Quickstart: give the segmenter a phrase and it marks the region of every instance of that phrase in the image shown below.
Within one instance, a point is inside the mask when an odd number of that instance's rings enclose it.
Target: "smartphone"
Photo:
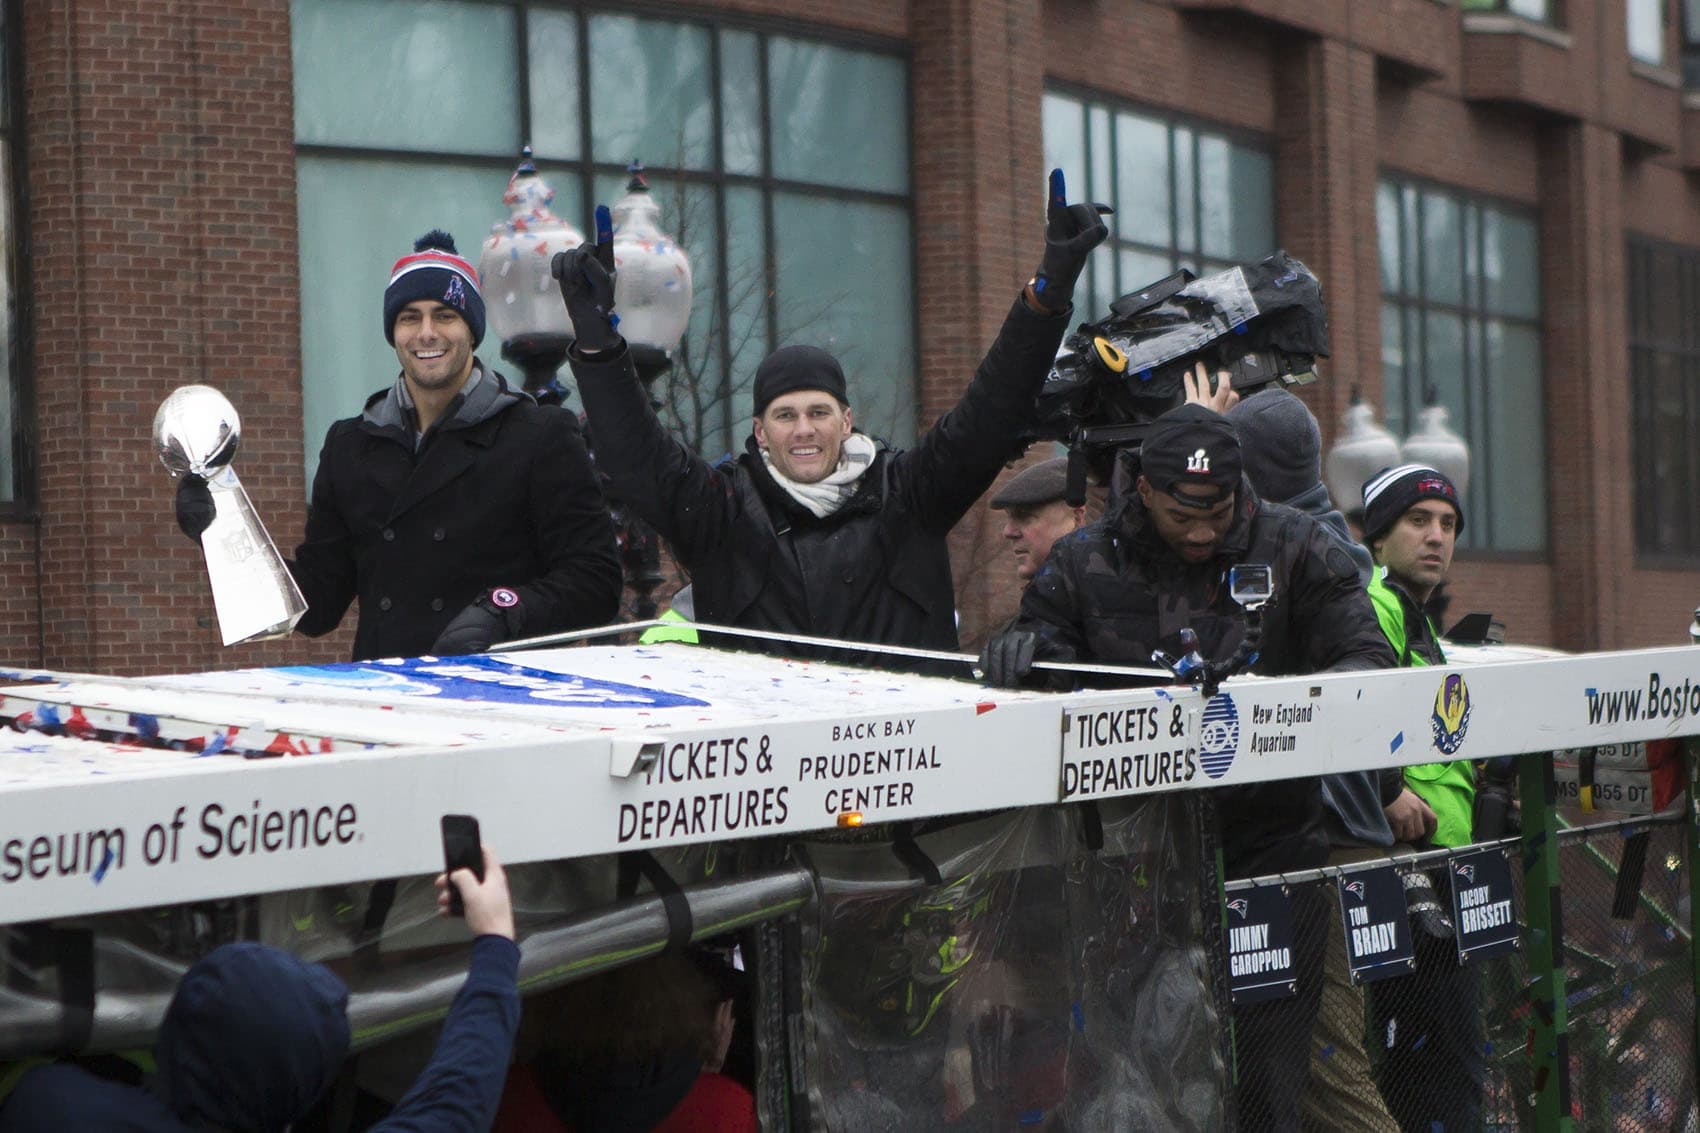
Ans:
[[[441,818],[441,829],[446,873],[451,873],[458,869],[470,869],[481,882],[484,878],[484,864],[479,826],[475,816],[445,813]],[[464,916],[464,905],[459,890],[451,881],[449,885],[449,915]]]

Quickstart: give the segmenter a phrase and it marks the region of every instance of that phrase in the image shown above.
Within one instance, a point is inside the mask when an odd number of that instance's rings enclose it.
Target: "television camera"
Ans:
[[[1327,321],[1318,278],[1301,262],[1280,250],[1265,259],[1200,278],[1184,269],[1112,302],[1109,316],[1096,323],[1083,323],[1068,337],[1036,400],[1037,424],[1031,438],[1067,442],[1070,451],[1068,501],[1075,507],[1084,501],[1087,473],[1108,484],[1117,453],[1136,450],[1147,428],[1159,415],[1184,402],[1183,377],[1200,361],[1213,373],[1225,371],[1242,397],[1274,383],[1292,386],[1314,382],[1316,358],[1328,355]]]

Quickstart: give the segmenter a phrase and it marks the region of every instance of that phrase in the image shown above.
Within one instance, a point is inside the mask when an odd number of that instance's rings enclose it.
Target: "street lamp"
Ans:
[[[1461,496],[1467,489],[1470,475],[1470,450],[1465,440],[1450,428],[1448,410],[1440,404],[1432,384],[1425,389],[1424,407],[1418,412],[1419,428],[1402,443],[1376,421],[1373,409],[1363,402],[1359,389],[1353,386],[1351,402],[1342,418],[1340,436],[1325,458],[1325,479],[1331,498],[1353,521],[1362,520],[1362,485],[1381,470],[1402,463],[1420,463],[1444,473],[1454,484]]]
[[[1358,387],[1354,386],[1350,403],[1342,418],[1339,438],[1327,454],[1325,462],[1325,480],[1334,504],[1355,521],[1362,515],[1362,485],[1376,473],[1400,461],[1399,441],[1376,421],[1373,409],[1362,400]]]
[[[479,258],[490,329],[502,342],[501,357],[522,369],[526,391],[557,404],[563,397],[554,379],[575,336],[550,265],[555,255],[583,244],[585,236],[550,210],[555,194],[538,173],[527,145],[502,197],[511,215],[495,224]],[[692,298],[691,266],[685,251],[659,228],[660,213],[638,161],[632,162],[625,194],[611,210],[615,264],[615,308],[639,376],[647,391],[668,368],[688,325]],[[661,581],[659,536],[623,505],[610,505],[626,582],[633,594],[632,613],[637,620],[653,619],[658,608],[653,594]],[[593,422],[586,426],[586,439],[594,450]]]
[[[502,343],[501,356],[521,369],[526,391],[536,394],[550,388],[573,340],[572,329],[557,284],[550,272],[553,255],[580,245],[584,235],[551,211],[554,192],[538,173],[527,145],[502,197],[511,214],[492,226],[492,236],[484,244],[479,264],[486,298],[489,328]]]

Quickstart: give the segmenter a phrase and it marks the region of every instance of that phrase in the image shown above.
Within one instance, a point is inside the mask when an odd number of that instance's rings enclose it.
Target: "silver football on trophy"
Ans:
[[[214,388],[204,385],[187,385],[174,390],[159,407],[154,420],[153,433],[156,450],[162,462],[175,476],[191,473],[210,479],[229,464],[234,456],[240,437],[240,420],[233,404]]]

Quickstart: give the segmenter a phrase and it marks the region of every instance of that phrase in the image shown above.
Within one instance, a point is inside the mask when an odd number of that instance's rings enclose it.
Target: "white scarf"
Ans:
[[[794,499],[818,518],[824,518],[834,513],[855,494],[861,477],[867,472],[877,452],[876,442],[862,433],[852,433],[844,442],[837,468],[822,480],[805,484],[788,479],[774,467],[769,453],[765,448],[760,451],[765,467],[776,483]]]

